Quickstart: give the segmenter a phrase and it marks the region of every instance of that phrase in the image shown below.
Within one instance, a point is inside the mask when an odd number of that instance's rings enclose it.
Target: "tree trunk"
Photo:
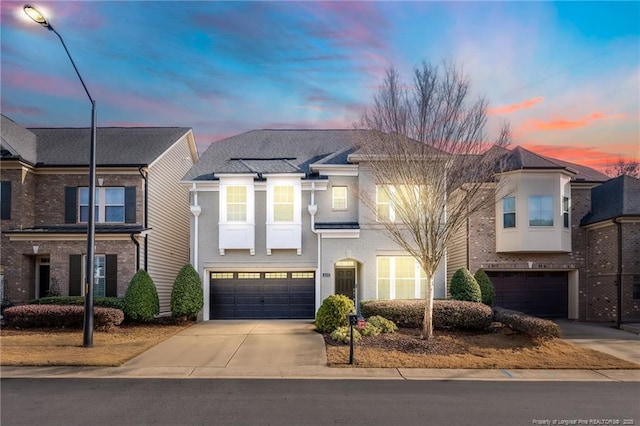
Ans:
[[[433,311],[434,289],[434,276],[430,274],[427,278],[426,300],[423,323],[422,338],[429,341],[433,335]]]

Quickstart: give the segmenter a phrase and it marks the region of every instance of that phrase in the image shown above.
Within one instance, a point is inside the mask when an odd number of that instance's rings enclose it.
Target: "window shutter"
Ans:
[[[77,223],[77,187],[65,187],[65,223]]]
[[[108,297],[117,297],[117,259],[117,255],[113,254],[106,254],[106,262],[105,285],[106,283],[105,296]]]
[[[125,223],[136,223],[136,187],[125,187]]]
[[[70,255],[69,268],[69,296],[82,296],[82,255]]]
[[[1,205],[1,219],[11,219],[11,181],[2,181],[0,189],[1,197],[0,203]]]

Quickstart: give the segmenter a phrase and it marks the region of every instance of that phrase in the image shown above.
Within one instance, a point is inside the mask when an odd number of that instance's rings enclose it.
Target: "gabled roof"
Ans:
[[[89,162],[90,138],[90,128],[25,128],[3,115],[1,132],[2,140],[2,159],[17,158],[33,165],[42,166],[87,166]],[[186,127],[98,127],[96,137],[96,165],[101,166],[132,166],[149,165],[166,151],[191,129]]]
[[[1,118],[0,131],[1,138],[0,147],[2,158],[15,158],[20,159],[30,164],[34,165],[37,161],[36,135],[2,114]]]
[[[183,180],[210,180],[215,179],[215,173],[310,173],[310,165],[352,146],[355,141],[355,134],[359,130],[253,130],[211,144],[201,156],[198,161],[185,176]],[[339,159],[347,164],[345,155]]]
[[[610,180],[596,187],[591,189],[591,210],[581,221],[582,226],[626,216],[640,216],[640,180],[630,176],[624,175]]]
[[[591,168],[557,159],[540,155],[519,146],[515,146],[512,150],[505,152],[504,163],[505,171],[524,169],[549,169],[566,170],[573,174],[572,180],[577,181],[589,181],[602,182],[608,180],[608,176]]]

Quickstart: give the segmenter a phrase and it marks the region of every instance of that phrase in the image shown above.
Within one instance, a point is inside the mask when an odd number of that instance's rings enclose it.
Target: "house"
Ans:
[[[376,299],[424,298],[424,275],[416,261],[390,239],[379,220],[393,218],[393,205],[388,203],[359,155],[355,140],[359,130],[253,130],[211,144],[182,181],[190,189],[191,229],[191,262],[202,277],[205,297],[203,319],[262,318],[313,318],[322,301],[331,294],[343,294],[355,300]],[[594,320],[587,307],[587,296],[580,296],[588,289],[588,224],[581,226],[581,221],[592,209],[591,192],[609,178],[593,169],[541,156],[521,148],[503,152],[503,160],[508,167],[497,177],[509,183],[510,193],[498,193],[489,185],[487,189],[496,202],[469,218],[468,225],[458,233],[435,277],[435,298],[447,297],[447,281],[457,268],[465,266],[474,271],[480,267],[487,269],[498,290],[498,304],[543,315]],[[363,206],[363,193],[376,199],[376,210]],[[528,304],[531,298],[536,301],[531,310]],[[599,306],[593,311],[604,312]]]
[[[131,128],[99,127],[97,131],[96,166],[95,296],[123,297],[132,276],[139,269],[146,269],[157,287],[162,312],[168,312],[173,281],[181,267],[189,261],[189,229],[188,190],[178,183],[196,161],[198,156],[192,129],[180,127],[149,127]],[[3,298],[15,303],[23,303],[49,295],[82,295],[87,236],[88,196],[89,128],[25,128],[3,115],[1,125],[1,255],[0,275],[3,286]]]

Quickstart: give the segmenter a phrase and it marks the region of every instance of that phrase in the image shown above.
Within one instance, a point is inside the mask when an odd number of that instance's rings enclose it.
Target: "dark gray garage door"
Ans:
[[[312,319],[315,315],[315,272],[211,272],[210,277],[210,318],[215,319]]]
[[[568,318],[568,272],[552,272],[548,271],[538,272],[526,272],[486,271],[495,287],[496,295],[494,305],[523,312],[528,314],[545,318]]]

